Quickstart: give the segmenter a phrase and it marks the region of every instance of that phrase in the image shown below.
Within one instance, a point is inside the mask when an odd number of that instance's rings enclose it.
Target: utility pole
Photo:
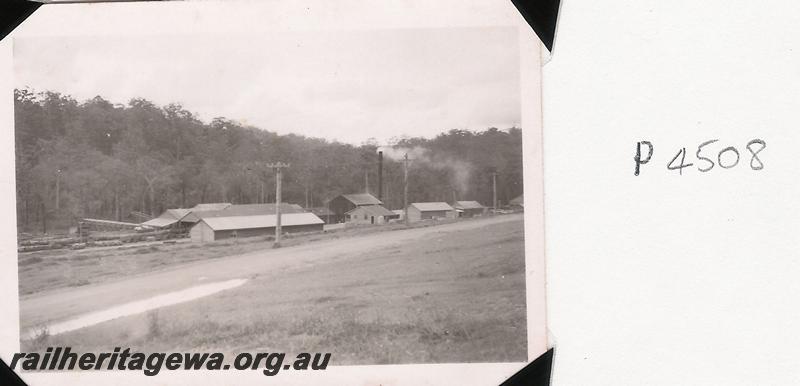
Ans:
[[[280,248],[281,228],[281,201],[282,169],[291,166],[287,163],[275,162],[277,163],[273,163],[267,164],[267,168],[268,167],[276,169],[276,217],[275,238],[273,248]]]
[[[43,200],[40,204],[40,210],[42,221],[43,230],[43,234],[47,234],[47,216],[46,207],[44,202]]]
[[[55,207],[57,211],[60,209],[60,181],[61,169],[57,169],[56,172],[56,188]]]
[[[497,191],[496,182],[497,172],[493,170],[492,174],[493,200],[493,210],[496,215],[497,209]]]
[[[404,191],[403,195],[404,209],[404,221],[406,226],[410,225],[409,224],[408,211],[408,164],[409,160],[407,152],[403,157],[404,169]]]
[[[275,238],[273,247],[276,248],[280,247],[280,240],[282,231],[281,222],[281,209],[282,173],[282,169],[279,165],[276,169],[276,217]]]

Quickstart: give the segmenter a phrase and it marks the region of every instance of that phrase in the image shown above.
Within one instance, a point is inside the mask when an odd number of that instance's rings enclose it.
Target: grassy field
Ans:
[[[526,333],[523,222],[519,219],[456,232],[441,232],[435,226],[415,241],[349,255],[344,258],[294,268],[277,274],[259,273],[242,286],[204,298],[137,315],[125,317],[67,333],[22,342],[23,351],[58,345],[68,346],[81,351],[111,350],[117,345],[147,352],[164,351],[280,352],[295,353],[303,351],[333,353],[331,364],[357,364],[526,361]]]

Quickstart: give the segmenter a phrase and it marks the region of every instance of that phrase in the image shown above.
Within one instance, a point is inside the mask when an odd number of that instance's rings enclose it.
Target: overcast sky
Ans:
[[[278,133],[294,133],[358,144],[373,136],[384,144],[391,137],[406,135],[430,137],[452,128],[483,129],[492,126],[503,128],[520,125],[519,49],[516,28],[447,28],[443,29],[424,29],[286,33],[279,36],[233,36],[216,38],[172,37],[110,38],[106,37],[24,38],[14,40],[15,85],[40,91],[51,90],[71,95],[80,101],[99,95],[113,102],[126,104],[132,97],[142,97],[161,105],[178,102],[207,122],[218,115]]]

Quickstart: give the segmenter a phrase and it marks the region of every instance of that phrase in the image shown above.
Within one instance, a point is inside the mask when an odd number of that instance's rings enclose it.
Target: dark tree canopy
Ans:
[[[82,217],[135,221],[132,211],[155,215],[168,208],[190,207],[205,202],[258,203],[274,201],[274,174],[264,164],[277,161],[291,163],[284,173],[283,200],[307,207],[324,206],[327,200],[344,193],[377,192],[377,143],[371,138],[358,146],[292,134],[282,135],[219,117],[206,124],[178,103],[160,106],[141,98],[132,99],[127,105],[115,104],[99,96],[80,103],[70,96],[50,91],[38,93],[23,89],[15,91],[15,135],[18,226],[23,231],[63,230]],[[488,206],[492,201],[492,173],[497,172],[498,199],[502,204],[522,193],[522,137],[520,128],[504,130],[489,128],[483,131],[449,130],[433,138],[398,138],[390,148],[384,148],[384,202],[389,209],[401,209],[403,201],[403,165],[398,154],[409,154],[409,202],[430,201],[477,200]]]

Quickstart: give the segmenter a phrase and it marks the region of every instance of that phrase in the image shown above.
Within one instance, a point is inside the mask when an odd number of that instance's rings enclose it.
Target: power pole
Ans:
[[[57,211],[60,209],[60,181],[61,169],[57,169],[56,172],[56,188],[55,203],[55,207]]]
[[[273,248],[279,248],[282,230],[281,229],[281,207],[282,173],[282,168],[288,168],[290,165],[287,163],[276,162],[276,163],[267,164],[267,168],[268,167],[276,169],[276,217],[275,238]]]
[[[404,169],[404,191],[403,195],[404,209],[404,221],[406,226],[410,225],[409,224],[408,211],[408,164],[409,160],[407,152],[403,157]]]
[[[496,182],[497,172],[493,170],[492,174],[493,194],[493,210],[496,215],[497,209],[497,191]]]
[[[276,170],[276,218],[275,239],[273,247],[276,248],[280,247],[280,240],[282,231],[281,222],[281,209],[282,173],[282,169],[279,165]]]

